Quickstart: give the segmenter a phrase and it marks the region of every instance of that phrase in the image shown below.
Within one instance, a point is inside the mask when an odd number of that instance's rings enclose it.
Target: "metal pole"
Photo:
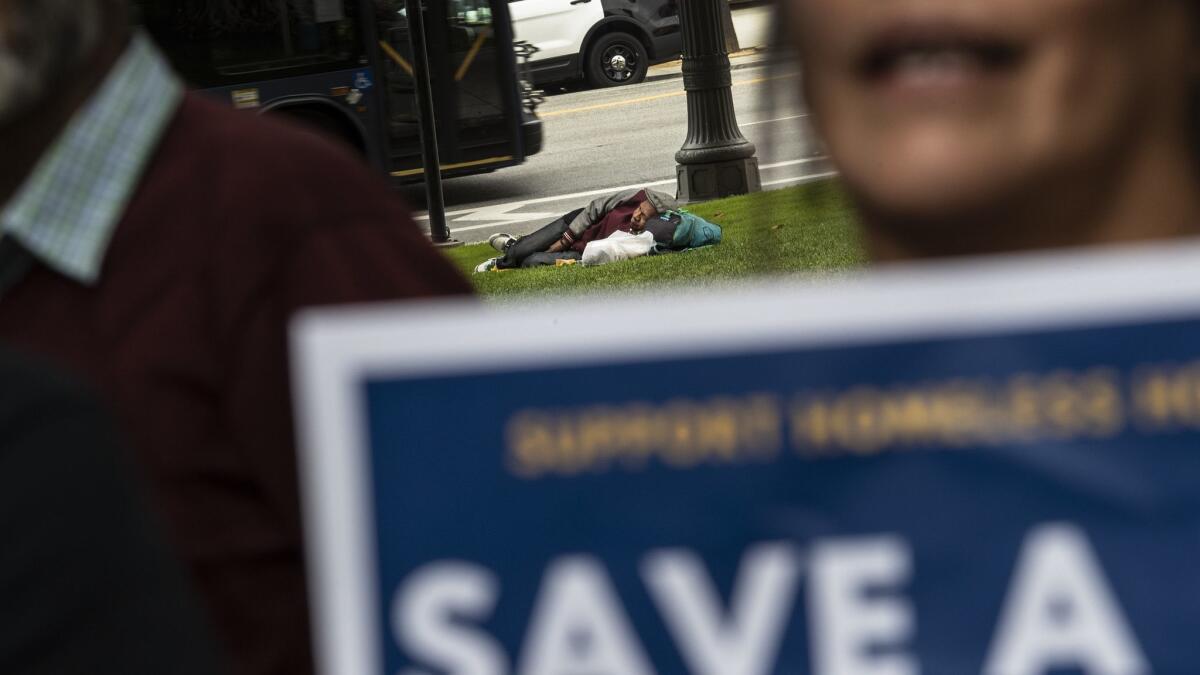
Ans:
[[[406,0],[405,4],[412,58],[413,75],[419,111],[420,131],[431,239],[435,245],[451,245],[459,243],[451,239],[445,216],[445,209],[434,110],[433,96],[429,68],[423,12],[420,0]]]
[[[676,154],[679,199],[685,203],[761,191],[755,146],[743,136],[737,124],[731,89],[731,74],[723,26],[722,12],[729,12],[727,0],[685,0],[679,3],[684,50],[682,70],[688,105],[688,134],[682,147]]]
[[[294,55],[294,50],[293,39],[291,33],[291,20],[287,0],[277,0],[277,10],[280,16],[281,34],[284,49],[284,53],[289,56]]]

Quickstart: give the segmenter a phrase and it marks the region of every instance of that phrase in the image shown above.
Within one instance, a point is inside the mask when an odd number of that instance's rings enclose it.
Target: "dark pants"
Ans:
[[[579,260],[582,256],[579,252],[567,251],[556,253],[549,253],[545,251],[561,238],[570,224],[583,209],[578,209],[564,215],[534,232],[519,238],[506,249],[504,257],[497,262],[497,267],[503,269],[522,267],[533,267],[543,265],[554,265],[556,260],[565,259]]]

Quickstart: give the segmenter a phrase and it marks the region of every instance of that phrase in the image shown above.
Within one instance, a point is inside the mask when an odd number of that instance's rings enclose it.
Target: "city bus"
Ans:
[[[189,84],[238,108],[292,116],[346,142],[372,164],[401,182],[422,181],[424,173],[404,0],[134,0],[134,21],[148,31]],[[542,148],[542,125],[536,114],[538,95],[520,74],[532,48],[514,43],[506,0],[423,0],[425,23],[442,174],[447,177],[488,171],[519,164]]]

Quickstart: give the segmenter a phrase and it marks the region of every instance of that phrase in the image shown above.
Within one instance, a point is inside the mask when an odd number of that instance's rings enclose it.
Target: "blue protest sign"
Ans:
[[[523,675],[1034,673],[1190,673],[1196,655],[1192,631],[1200,620],[1200,249],[1191,244],[1171,250],[1017,258],[885,271],[818,284],[738,287],[693,297],[687,295],[563,302],[523,308],[462,303],[313,313],[299,320],[296,337],[307,522],[321,662],[328,673],[519,673]]]

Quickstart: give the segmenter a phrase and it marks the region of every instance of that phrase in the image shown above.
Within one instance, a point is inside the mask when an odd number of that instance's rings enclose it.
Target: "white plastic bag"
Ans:
[[[638,235],[634,235],[628,232],[617,231],[607,238],[590,242],[585,247],[581,261],[583,265],[588,266],[599,265],[617,261],[626,260],[648,254],[655,244],[653,233],[649,231],[645,231]]]

